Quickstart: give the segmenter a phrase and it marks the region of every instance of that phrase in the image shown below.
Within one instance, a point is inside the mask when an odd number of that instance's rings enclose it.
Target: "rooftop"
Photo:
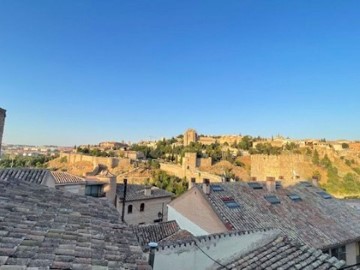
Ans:
[[[8,181],[10,179],[17,179],[22,180],[26,182],[46,185],[46,181],[49,176],[49,171],[45,169],[20,168],[8,168],[4,169],[0,169],[0,180]]]
[[[165,190],[157,188],[158,187],[151,187],[151,195],[145,195],[145,190],[148,186],[144,185],[126,184],[128,185],[127,186],[126,201],[133,201],[159,198],[170,197],[174,196],[174,194]],[[117,187],[117,194],[120,199],[123,199],[124,188],[124,184],[118,184]]]
[[[317,269],[339,269],[345,265],[345,261],[340,261],[333,257],[313,248],[310,248],[295,241],[291,240],[285,236],[278,236],[274,240],[243,255],[223,267],[221,265],[217,270],[228,269],[241,269],[245,270],[256,269],[266,269],[270,270],[274,269],[306,269],[310,270]]]
[[[145,247],[148,243],[153,242],[157,242],[158,244],[162,244],[168,242],[173,242],[179,240],[181,241],[191,239],[193,238],[192,234],[185,230],[181,230],[179,226],[176,221],[168,221],[154,224],[133,226],[134,232],[138,238],[139,242],[142,247]]]
[[[338,245],[360,240],[360,213],[343,202],[334,198],[325,196],[321,193],[321,189],[310,184],[306,185],[302,183],[286,188],[279,188],[272,192],[268,191],[265,185],[261,183],[264,187],[263,189],[253,189],[248,183],[242,182],[235,182],[231,183],[216,183],[216,191],[212,190],[213,185],[211,183],[210,194],[206,195],[199,184],[196,187],[209,203],[215,212],[229,230],[248,230],[270,228],[278,228],[291,238],[297,238],[302,242],[314,247],[323,249]],[[233,207],[229,207],[229,201]]]
[[[29,183],[15,179],[11,181],[0,181],[0,269],[26,269],[26,267],[36,267],[33,269],[91,269],[96,266],[96,269],[136,269],[137,264],[144,264],[143,254],[131,229],[120,221],[119,212],[106,201],[84,196],[80,196],[67,192],[63,192],[43,186]],[[8,266],[13,268],[3,267]]]
[[[51,175],[53,176],[56,185],[71,184],[84,184],[86,183],[85,179],[71,174],[65,172],[53,171],[52,170]]]

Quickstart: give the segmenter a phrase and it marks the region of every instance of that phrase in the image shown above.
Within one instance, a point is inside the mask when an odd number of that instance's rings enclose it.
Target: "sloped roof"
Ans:
[[[0,268],[9,269],[3,266],[10,265],[17,269],[22,269],[21,267],[39,267],[39,269],[89,269],[96,266],[100,269],[136,269],[138,263],[143,263],[143,254],[131,229],[120,221],[119,213],[107,201],[85,196],[79,196],[71,193],[65,192],[34,184],[30,184],[20,180],[13,179],[12,181],[0,181]]]
[[[159,244],[166,242],[170,242],[180,240],[186,240],[190,238],[193,238],[192,234],[185,230],[181,230],[179,226],[176,221],[168,221],[154,224],[144,225],[133,226],[134,233],[137,235],[140,245],[144,247],[151,242],[156,242]]]
[[[45,185],[46,179],[49,175],[50,172],[48,170],[44,169],[22,168],[8,168],[4,169],[0,169],[0,180],[2,180],[6,181],[13,178],[22,180],[30,183],[41,184]]]
[[[151,195],[148,196],[144,194],[144,191],[146,187],[146,185],[127,184],[127,188],[126,201],[131,201],[142,200],[158,198],[166,197],[170,197],[174,196],[174,194],[165,190],[157,188],[158,187],[151,187]],[[123,199],[124,185],[125,184],[117,184],[117,196],[121,199]]]
[[[221,266],[217,268],[218,270],[227,269],[240,269],[244,270],[259,269],[266,269],[270,270],[274,269],[305,269],[309,270],[320,269],[339,269],[345,265],[345,261],[340,261],[335,258],[323,253],[319,250],[312,248],[310,248],[295,241],[291,240],[285,236],[279,236],[269,243],[250,252],[236,259],[232,262],[224,266],[226,267]]]
[[[216,183],[217,186],[221,186],[222,191],[211,191],[209,195],[205,194],[199,184],[196,187],[209,203],[215,212],[229,230],[248,230],[266,228],[278,228],[291,238],[296,238],[312,247],[324,249],[341,244],[360,240],[360,214],[356,210],[351,208],[341,201],[334,198],[329,199],[325,199],[317,193],[323,190],[311,185],[298,184],[294,186],[286,188],[280,188],[273,192],[269,193],[264,185],[264,189],[253,189],[247,183],[241,182],[236,182],[232,183]],[[274,195],[280,200],[280,204],[271,204],[263,197],[267,195]],[[238,207],[230,208],[224,202],[231,199],[240,206]],[[296,202],[289,198],[288,194],[296,194],[302,199]],[[215,186],[211,184],[211,189]]]
[[[65,172],[53,171],[51,173],[55,181],[56,186],[57,185],[72,184],[84,184],[86,183],[85,179],[71,174]]]

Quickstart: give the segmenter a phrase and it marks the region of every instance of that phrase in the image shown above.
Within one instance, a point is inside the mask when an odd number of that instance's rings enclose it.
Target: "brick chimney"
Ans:
[[[257,177],[251,177],[252,182],[253,181],[257,181]]]
[[[151,196],[152,193],[151,186],[145,186],[144,193],[145,196]]]
[[[312,182],[313,186],[318,187],[318,176],[313,176],[312,178]]]
[[[276,189],[276,184],[275,177],[267,177],[266,180],[266,186],[268,191],[270,192],[274,192]]]
[[[190,189],[194,187],[196,182],[196,178],[191,178],[191,180],[190,180],[188,189]]]
[[[204,179],[203,182],[202,186],[203,190],[204,193],[208,195],[210,194],[210,180],[208,179]]]

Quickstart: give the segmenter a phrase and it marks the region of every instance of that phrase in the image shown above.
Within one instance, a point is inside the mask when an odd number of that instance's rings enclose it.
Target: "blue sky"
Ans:
[[[180,134],[188,127],[196,128],[201,134],[246,134],[266,136],[280,134],[294,138],[314,137],[360,139],[359,115],[360,87],[360,1],[276,1],[231,0],[225,1],[183,1],[157,0],[147,1],[35,0],[0,0],[0,106],[8,110],[4,139],[5,143],[46,144],[69,145],[95,143],[106,140],[129,140],[152,139]]]

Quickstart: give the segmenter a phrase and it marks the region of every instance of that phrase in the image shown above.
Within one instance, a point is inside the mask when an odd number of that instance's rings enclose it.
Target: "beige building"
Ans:
[[[193,129],[188,129],[184,134],[184,139],[183,137],[184,142],[184,146],[187,146],[191,144],[189,143],[196,142],[197,142],[197,134],[195,130]]]
[[[171,200],[174,194],[158,188],[143,185],[139,185],[127,184],[126,194],[125,198],[125,202],[124,221],[128,224],[134,225],[143,224],[150,224],[165,221],[167,220],[167,205]],[[116,203],[116,207],[120,213],[122,213],[124,196],[124,184],[117,184]]]
[[[6,111],[7,110],[2,109],[1,107],[0,110],[0,158],[1,156],[1,152],[2,140],[4,128],[5,123]]]
[[[305,181],[291,187],[284,188],[272,177],[265,182],[240,182],[212,184],[208,181],[201,184],[196,184],[188,191],[168,204],[168,220],[176,220],[181,229],[187,230],[194,235],[204,235],[241,230],[252,230],[270,228],[279,229],[284,233],[313,248],[320,249],[324,252],[345,261],[349,265],[357,264],[360,253],[360,225],[360,213],[343,202],[334,198],[318,187],[316,180],[312,183]]]

